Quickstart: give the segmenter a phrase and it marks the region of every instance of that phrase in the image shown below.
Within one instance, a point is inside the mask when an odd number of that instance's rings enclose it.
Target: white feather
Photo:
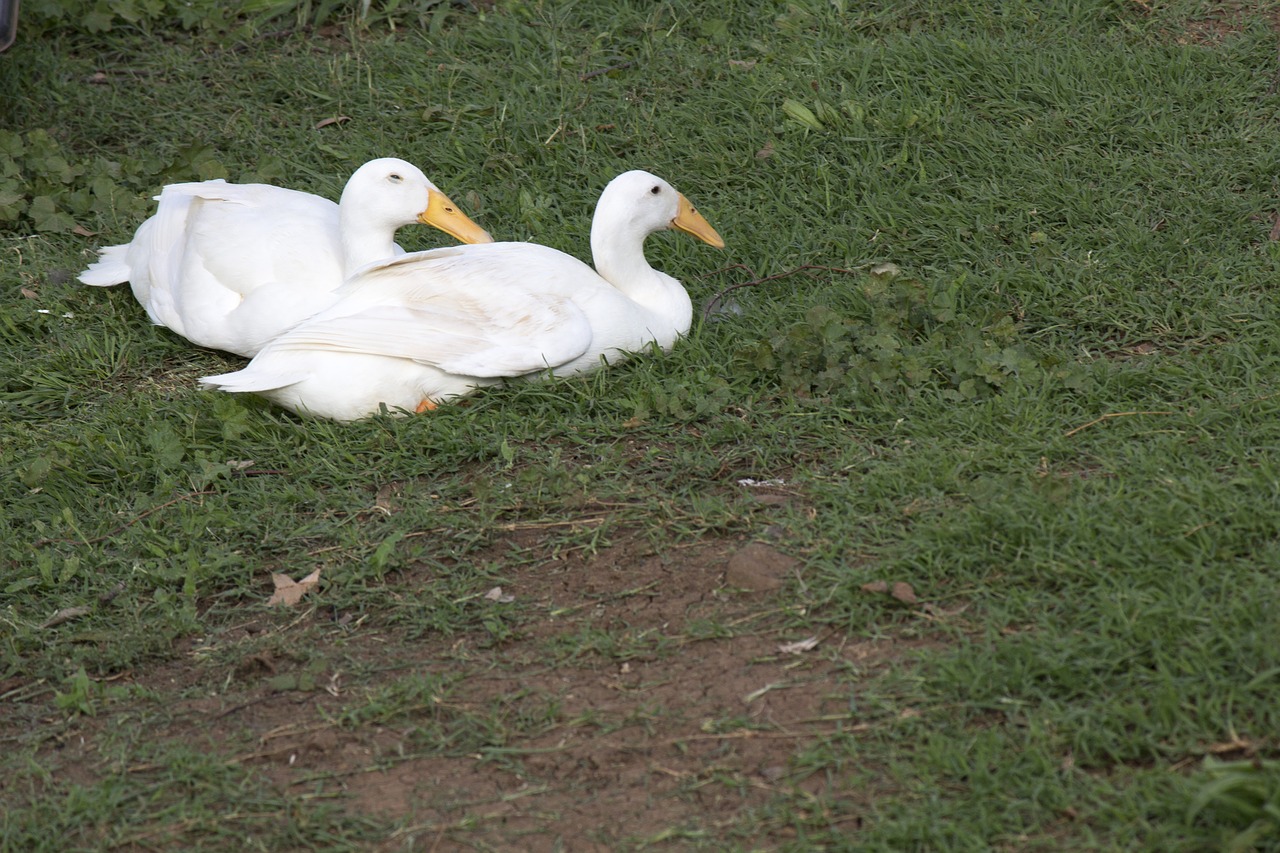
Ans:
[[[643,242],[650,233],[675,225],[714,245],[724,245],[717,234],[668,183],[639,170],[618,177],[603,191],[593,222],[592,247],[597,270],[562,252],[532,243],[506,243],[460,246],[406,255],[362,267],[338,292],[338,302],[270,342],[244,370],[203,379],[203,384],[228,391],[253,391],[295,411],[344,420],[368,416],[381,408],[417,410],[502,379],[550,373],[562,375],[585,371],[654,343],[667,350],[689,329],[693,310],[687,293],[677,280],[651,268],[644,257]]]
[[[348,181],[340,205],[315,195],[262,184],[231,184],[221,180],[168,185],[160,192],[157,213],[142,224],[129,244],[103,248],[100,260],[79,275],[83,283],[100,286],[130,282],[135,297],[154,323],[165,326],[196,344],[248,356],[255,355],[268,340],[335,302],[335,292],[349,275],[363,265],[404,253],[394,242],[395,229],[419,220],[439,190],[413,165],[392,157],[365,163]],[[448,225],[467,239],[491,239],[463,215],[450,208]]]

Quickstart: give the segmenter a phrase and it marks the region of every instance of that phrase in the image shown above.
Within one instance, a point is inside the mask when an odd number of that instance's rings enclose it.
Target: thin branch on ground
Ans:
[[[613,65],[582,74],[579,77],[580,82],[585,82],[599,76],[606,75],[614,71],[623,70],[637,65],[635,61],[626,61]]]
[[[1110,419],[1125,417],[1145,415],[1172,415],[1178,413],[1174,411],[1128,411],[1120,412],[1108,413],[1086,423],[1076,427],[1064,433],[1064,437],[1070,437],[1084,430]]]

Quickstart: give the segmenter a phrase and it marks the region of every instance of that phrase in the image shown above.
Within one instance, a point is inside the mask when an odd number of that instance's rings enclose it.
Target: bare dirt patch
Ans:
[[[1224,2],[1210,4],[1197,15],[1187,21],[1183,31],[1170,34],[1176,43],[1214,46],[1244,31],[1250,18],[1257,10],[1256,4],[1239,0],[1229,0]],[[1270,10],[1267,15],[1273,29],[1280,31],[1280,10]],[[1130,0],[1142,13],[1151,13],[1150,4],[1144,0]]]
[[[769,818],[778,808],[799,810],[854,832],[869,793],[836,774],[811,774],[804,755],[830,741],[870,736],[878,721],[861,717],[852,699],[861,684],[915,649],[940,640],[855,641],[833,631],[814,637],[799,636],[776,589],[790,582],[799,563],[773,544],[724,539],[660,548],[639,535],[623,534],[595,553],[576,552],[522,569],[499,595],[515,597],[527,614],[516,635],[496,642],[490,634],[410,639],[378,626],[333,641],[322,606],[300,615],[287,630],[307,632],[306,645],[333,643],[332,658],[371,665],[358,680],[334,668],[259,647],[235,661],[213,664],[197,645],[168,664],[130,675],[132,683],[170,699],[147,735],[159,742],[186,743],[256,775],[287,796],[324,797],[346,813],[386,821],[385,849],[613,850],[665,840],[716,842],[719,832],[753,827],[752,844],[786,838],[788,820]],[[160,768],[101,755],[94,746],[110,721],[104,716],[77,718],[50,738],[45,752],[53,779],[65,774],[80,782],[112,772],[147,773]],[[274,614],[260,614],[220,638],[223,645],[280,629]],[[538,548],[536,534],[526,532],[522,546]]]

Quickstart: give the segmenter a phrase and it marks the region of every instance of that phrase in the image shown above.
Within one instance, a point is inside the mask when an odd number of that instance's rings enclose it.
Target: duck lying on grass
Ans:
[[[334,293],[353,272],[373,262],[404,254],[393,238],[398,227],[418,222],[431,225],[466,243],[490,242],[492,238],[461,212],[418,168],[401,159],[383,158],[364,164],[349,179],[338,205],[317,195],[261,184],[234,184],[219,180],[168,185],[160,192],[157,212],[140,226],[130,243],[102,248],[101,259],[80,274],[80,282],[103,287],[130,281],[134,295],[154,323],[165,326],[195,344],[251,357],[270,339],[335,302]]]
[[[601,193],[590,231],[595,270],[568,254],[537,244],[512,242],[444,248],[378,261],[358,272],[338,291],[338,302],[268,343],[244,370],[203,378],[202,384],[228,392],[255,392],[290,410],[343,421],[378,413],[380,407],[421,412],[485,384],[546,373],[566,375],[587,371],[653,343],[666,350],[691,327],[691,300],[679,281],[649,266],[642,247],[649,233],[670,228],[682,230],[720,249],[725,243],[693,206],[667,182],[644,171],[629,171],[614,179]]]

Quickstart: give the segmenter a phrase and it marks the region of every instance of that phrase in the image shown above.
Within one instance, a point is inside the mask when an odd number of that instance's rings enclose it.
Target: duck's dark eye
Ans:
[[[656,195],[660,194],[662,187],[654,185],[650,190],[651,194]]]
[[[393,182],[399,183],[403,181],[402,176],[396,173],[392,173],[387,177]]]

